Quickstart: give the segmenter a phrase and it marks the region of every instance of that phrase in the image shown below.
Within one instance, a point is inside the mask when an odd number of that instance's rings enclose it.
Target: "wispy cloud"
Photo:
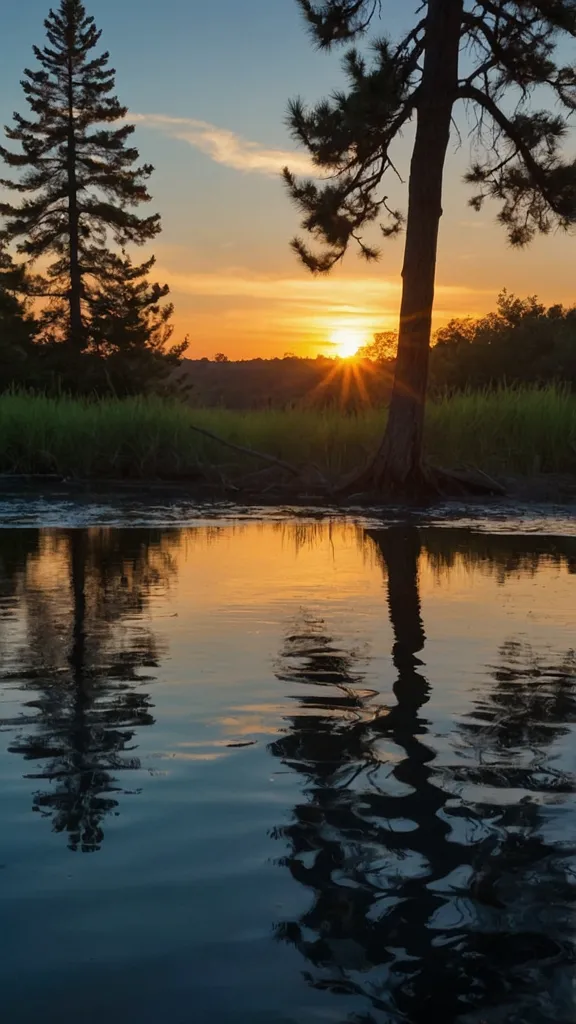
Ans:
[[[164,275],[170,282],[174,291],[189,295],[240,298],[275,301],[295,305],[312,303],[317,306],[328,305],[359,307],[379,307],[388,303],[397,304],[401,288],[400,280],[374,276],[366,277],[295,277],[251,273],[243,268],[230,267],[211,272],[193,271],[183,273],[165,266],[157,268],[158,275]],[[492,295],[492,292],[452,285],[439,285],[436,290],[439,305],[467,300],[472,296]]]
[[[222,128],[201,120],[157,114],[130,114],[130,120],[165,133],[176,139],[186,142],[218,163],[236,170],[272,176],[279,174],[283,167],[287,165],[296,173],[318,175],[310,159],[305,154],[289,150],[269,148],[257,142],[247,140],[238,134],[228,129]]]
[[[254,271],[242,266],[230,265],[208,270],[193,267],[187,270],[174,252],[160,252],[155,274],[158,280],[169,282],[176,304],[177,322],[183,333],[190,333],[195,356],[209,355],[220,350],[238,358],[269,357],[282,354],[288,350],[310,355],[331,350],[331,336],[335,329],[349,328],[369,336],[382,329],[396,329],[401,293],[401,278],[387,275],[356,276],[339,273],[329,277],[313,278],[302,273]],[[494,292],[442,283],[436,293],[435,326],[440,326],[453,317],[482,314],[493,306]]]
[[[251,273],[242,268],[231,267],[212,272],[196,272],[182,273],[164,268],[164,274],[171,282],[173,289],[186,294],[195,295],[279,301],[288,304],[313,301],[318,304],[365,301],[377,297],[381,300],[385,297],[398,294],[400,284],[384,279],[350,279],[345,281],[335,278],[292,277]]]
[[[368,336],[380,329],[394,328],[397,323],[401,286],[399,279],[380,277],[342,277],[318,278],[252,273],[241,267],[225,267],[217,271],[184,271],[172,268],[161,261],[156,270],[159,281],[167,279],[177,300],[177,310],[187,308],[189,317],[193,317],[192,334],[201,349],[206,337],[213,346],[215,338],[221,339],[220,347],[241,352],[242,356],[283,351],[287,348],[310,351],[310,345],[325,350],[333,329],[346,326],[363,332]],[[488,309],[494,294],[452,285],[439,285],[436,295],[436,326],[454,317],[479,314]]]

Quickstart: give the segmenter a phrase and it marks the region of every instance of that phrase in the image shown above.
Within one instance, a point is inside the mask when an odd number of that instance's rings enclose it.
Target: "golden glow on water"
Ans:
[[[119,598],[128,596],[135,586],[164,594],[164,599],[193,610],[230,609],[259,606],[271,610],[281,603],[288,612],[300,605],[303,597],[326,598],[340,606],[359,600],[362,606],[373,601],[385,606],[386,567],[369,531],[351,523],[286,521],[225,524],[178,529],[132,531],[136,541],[122,562],[121,578],[115,582]],[[484,605],[486,621],[498,621],[502,607],[508,615],[524,605],[523,595],[533,602],[546,587],[546,599],[540,605],[536,599],[532,617],[565,621],[570,612],[573,579],[566,570],[570,560],[551,545],[539,544],[540,554],[527,536],[525,553],[520,538],[427,528],[416,532],[420,541],[419,574],[421,599],[439,606],[461,602]],[[26,584],[37,591],[67,580],[69,556],[69,534],[64,531],[43,531],[38,553],[26,563]],[[88,562],[98,563],[114,551],[119,530],[93,527],[85,532]],[[576,560],[576,539],[565,538],[565,547]],[[540,587],[532,587],[537,574]]]
[[[162,665],[163,687],[176,714],[187,714],[191,692],[217,694],[222,709],[210,718],[210,733],[198,748],[177,744],[169,756],[175,761],[207,762],[229,756],[231,746],[275,736],[284,715],[286,691],[274,682],[275,667],[285,637],[321,623],[326,636],[356,651],[362,679],[354,692],[372,694],[354,713],[367,722],[394,705],[394,630],[390,618],[387,553],[378,533],[350,523],[285,521],[201,526],[187,529],[124,531],[91,529],[82,534],[86,573],[86,613],[94,624],[89,646],[94,658],[105,645],[123,645],[127,626],[141,634],[139,660]],[[408,534],[418,544],[418,591],[426,642],[421,656],[438,711],[450,716],[473,696],[481,667],[496,662],[500,650],[511,640],[530,643],[533,658],[549,648],[568,649],[567,631],[572,627],[576,539],[567,538],[559,544],[543,539],[484,535],[455,530],[421,529]],[[27,597],[29,625],[49,664],[64,672],[69,656],[67,642],[72,626],[69,598],[73,532],[44,531],[38,553],[30,559],[19,592]],[[266,667],[261,684],[252,682],[253,663]],[[249,693],[244,692],[242,679],[251,680]],[[382,756],[395,757],[388,744]]]
[[[227,755],[227,746],[274,735],[282,718],[284,693],[268,681],[248,698],[237,677],[250,679],[254,660],[267,666],[271,678],[285,635],[301,632],[306,622],[323,623],[326,635],[356,650],[364,668],[361,692],[378,694],[361,712],[365,720],[392,705],[394,629],[390,620],[388,566],[380,534],[350,523],[282,521],[208,525],[183,529],[125,531],[92,529],[82,532],[86,574],[86,610],[96,623],[91,643],[95,652],[105,642],[121,643],[126,624],[142,633],[142,658],[159,662],[170,681],[171,701],[185,713],[190,689],[203,691],[209,678],[224,701],[209,742],[199,749],[178,746],[171,757],[201,762]],[[422,656],[428,678],[435,689],[434,704],[450,713],[476,688],[479,666],[493,663],[503,645],[513,639],[529,640],[535,651],[556,646],[567,650],[566,632],[572,627],[576,538],[557,543],[545,539],[482,535],[459,530],[420,529],[409,534],[418,545],[418,591],[426,640]],[[63,672],[69,656],[64,641],[71,631],[71,613],[64,595],[69,594],[73,531],[42,532],[38,553],[29,560],[19,588],[27,597],[28,617],[48,661]],[[195,671],[183,670],[193,657]]]

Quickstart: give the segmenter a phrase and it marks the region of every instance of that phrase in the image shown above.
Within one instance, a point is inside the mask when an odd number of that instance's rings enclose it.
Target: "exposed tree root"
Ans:
[[[297,466],[264,452],[231,442],[203,428],[192,426],[193,430],[228,448],[267,463],[265,468],[231,479],[223,478],[217,466],[207,467],[206,476],[216,473],[222,486],[230,485],[230,489],[259,493],[277,492],[282,495],[311,495],[329,498],[359,497],[425,500],[441,497],[502,496],[507,492],[502,485],[479,469],[447,470],[424,464],[401,479],[396,478],[374,459],[361,473],[355,473],[334,486],[326,479],[317,466],[311,464]]]
[[[374,463],[370,463],[360,474],[356,473],[344,480],[336,490],[339,497],[369,494],[401,499],[420,500],[443,497],[490,496],[504,496],[507,490],[498,482],[478,469],[447,470],[424,464],[401,480],[396,478],[382,470],[378,471]]]

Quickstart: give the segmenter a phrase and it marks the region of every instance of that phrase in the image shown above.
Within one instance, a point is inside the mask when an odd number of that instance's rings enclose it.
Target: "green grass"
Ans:
[[[19,394],[0,395],[0,473],[53,474],[75,477],[143,478],[184,476],[201,463],[255,470],[262,465],[190,430],[193,424],[215,432],[230,441],[253,447],[294,463],[314,463],[332,478],[361,464],[381,436],[386,412],[372,410],[356,415],[345,415],[335,410],[254,411],[240,412],[222,409],[193,409],[177,402],[152,398],[112,399],[97,402]],[[445,467],[474,466],[493,474],[531,475],[542,472],[576,472],[576,397],[554,387],[543,389],[512,390],[460,395],[431,401],[427,410],[426,449],[432,461]]]

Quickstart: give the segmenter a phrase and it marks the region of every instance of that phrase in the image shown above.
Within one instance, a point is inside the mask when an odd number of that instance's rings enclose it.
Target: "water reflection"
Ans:
[[[14,552],[12,535],[0,533],[0,559],[5,600],[11,590],[24,610],[25,636],[9,670],[10,681],[24,694],[25,713],[1,724],[15,733],[8,749],[32,764],[25,777],[34,782],[33,810],[50,819],[55,832],[65,834],[71,851],[97,852],[104,839],[104,819],[118,810],[118,794],[126,791],[128,783],[120,782],[120,776],[140,769],[136,738],[139,728],[154,725],[151,697],[141,686],[157,666],[162,651],[152,629],[143,624],[142,614],[153,589],[166,584],[176,568],[170,551],[178,537],[170,534],[169,543],[156,531],[71,530],[40,536],[34,531],[21,531],[20,536],[30,535],[27,544]],[[126,623],[135,617],[136,621],[129,630]]]
[[[287,720],[287,733],[269,745],[271,754],[302,775],[302,800],[293,810],[291,823],[273,833],[289,847],[283,862],[294,879],[312,893],[312,904],[303,915],[278,922],[275,935],[296,947],[308,963],[304,976],[314,989],[355,998],[346,1019],[351,1024],[397,1021],[478,1021],[489,1011],[491,1021],[548,1022],[571,1019],[573,1003],[565,968],[574,961],[573,908],[575,897],[567,836],[547,835],[547,801],[572,791],[573,780],[550,759],[550,744],[576,720],[576,664],[570,651],[560,665],[538,661],[529,646],[511,640],[500,652],[489,691],[479,694],[472,713],[459,724],[447,757],[439,758],[436,748],[426,743],[429,723],[422,713],[432,691],[419,656],[425,646],[418,582],[421,538],[415,529],[397,528],[366,533],[386,576],[389,614],[394,636],[395,706],[384,708],[364,686],[356,651],[346,651],[316,623],[303,620],[300,631],[287,637],[281,656],[286,667],[277,678],[315,687],[315,697],[292,695],[299,708]],[[498,541],[490,568],[537,564],[541,552]],[[436,566],[453,564],[454,538],[437,532],[433,555]],[[461,553],[471,561],[479,556],[474,544]]]
[[[573,1017],[574,913],[573,746],[576,717],[576,664],[567,609],[576,567],[575,539],[483,535],[461,530],[405,527],[366,531],[352,524],[277,523],[187,530],[0,531],[0,739],[3,911],[8,917],[0,974],[10,1021],[51,1020],[70,1021],[81,1004],[91,1019],[179,1020],[193,1005],[199,1018],[236,1024],[278,1020],[348,1024],[423,1022],[565,1024]],[[73,851],[107,853],[90,859],[67,855]],[[61,1011],[63,993],[73,1011]],[[110,828],[120,812],[122,828]]]
[[[556,568],[565,567],[568,573],[576,575],[576,537],[561,537],[533,534],[495,533],[491,534],[472,530],[447,527],[440,529],[425,528],[420,531],[428,565],[439,577],[445,579],[460,561],[469,570],[477,570],[494,575],[501,584],[516,574],[535,575],[543,565]]]

